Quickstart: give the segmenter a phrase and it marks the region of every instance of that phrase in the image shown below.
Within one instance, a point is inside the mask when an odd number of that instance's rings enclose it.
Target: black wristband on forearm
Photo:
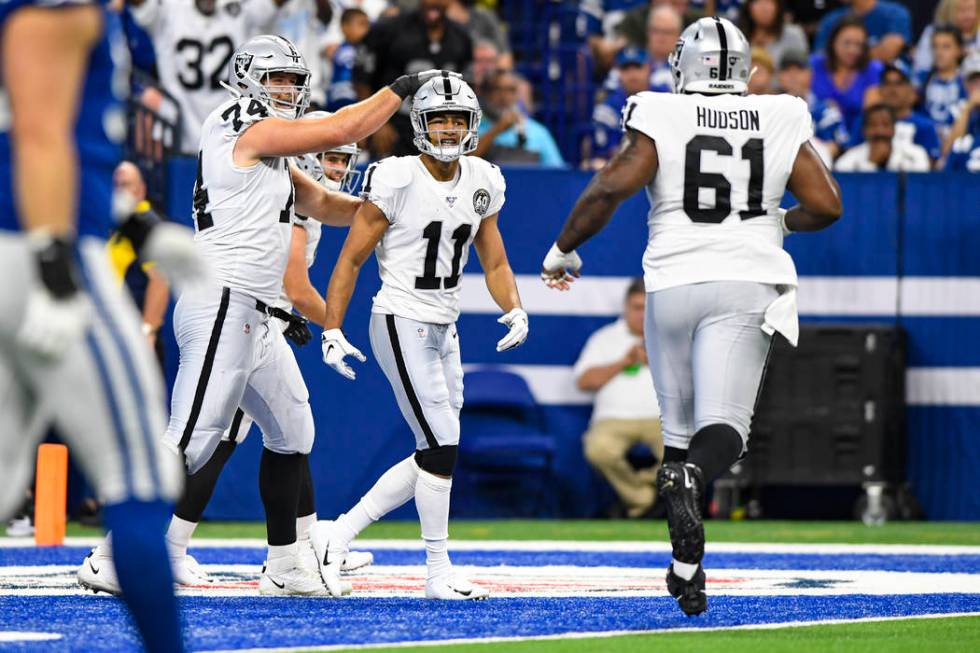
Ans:
[[[119,226],[118,233],[130,241],[137,256],[141,256],[142,250],[150,234],[157,224],[157,220],[147,213],[135,213]]]
[[[74,257],[72,241],[67,238],[57,238],[50,239],[34,251],[38,265],[40,280],[54,298],[61,299],[66,299],[78,292],[79,288]]]

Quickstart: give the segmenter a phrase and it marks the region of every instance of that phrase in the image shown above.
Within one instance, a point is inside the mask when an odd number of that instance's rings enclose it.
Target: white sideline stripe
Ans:
[[[891,276],[852,276],[844,277],[800,276],[798,298],[800,314],[807,316],[837,316],[894,317],[900,300],[902,314],[907,316],[952,317],[980,316],[980,277],[904,277],[901,281]],[[611,317],[620,314],[624,292],[631,280],[627,276],[587,276],[575,281],[570,292],[557,292],[547,288],[536,275],[517,275],[517,283],[526,310],[533,315],[553,315]],[[460,294],[460,306],[463,313],[497,314],[501,311],[493,301],[480,274],[465,274]],[[638,261],[637,274],[641,273]]]
[[[808,621],[797,621],[762,624],[748,624],[738,626],[697,628],[693,627],[670,628],[651,630],[630,630],[587,632],[577,632],[532,636],[498,637],[409,641],[392,643],[344,644],[319,646],[313,645],[283,648],[259,648],[209,651],[205,653],[285,653],[300,650],[325,652],[352,649],[364,650],[394,648],[421,647],[435,647],[451,645],[505,643],[524,641],[539,641],[602,638],[602,639],[626,636],[749,630],[772,630],[815,626],[846,625],[858,623],[864,623],[980,616],[979,612],[964,612],[960,613],[932,614],[906,616],[868,617],[849,619],[835,619]]]
[[[8,643],[13,642],[44,641],[58,640],[63,638],[63,635],[59,633],[33,632],[7,631],[0,631],[0,642]]]
[[[923,406],[980,406],[980,367],[912,367],[906,371],[906,401],[908,405]],[[594,399],[592,395],[581,391],[575,386],[572,366],[562,365],[542,365],[524,364],[492,367],[514,372],[526,380],[536,400],[543,405],[590,405]],[[464,366],[464,370],[468,372],[488,366],[473,364]]]
[[[707,542],[706,550],[710,553],[832,554],[925,555],[980,555],[980,546],[960,545],[852,544]],[[541,540],[518,541],[508,540],[452,540],[452,549],[458,551],[511,551],[614,552],[635,553],[672,551],[664,534],[665,541],[585,541]],[[354,550],[424,550],[422,539],[358,539],[353,544]],[[266,541],[258,538],[198,538],[191,541],[191,548],[246,548],[265,549]],[[0,548],[33,547],[33,538],[0,538]],[[65,546],[95,547],[103,538],[85,537],[67,537]]]

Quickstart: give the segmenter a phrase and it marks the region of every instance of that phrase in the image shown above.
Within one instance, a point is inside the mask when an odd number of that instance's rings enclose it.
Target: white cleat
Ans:
[[[349,550],[343,560],[340,571],[349,573],[368,566],[372,565],[374,561],[373,553],[365,551],[351,551]]]
[[[331,596],[338,597],[349,595],[352,590],[351,584],[341,580],[340,575],[344,562],[348,557],[349,553],[346,546],[337,544],[338,540],[332,533],[333,521],[319,521],[310,527],[310,541],[314,550],[321,579]]]
[[[171,557],[170,562],[173,574],[175,584],[182,586],[197,587],[211,585],[214,581],[210,576],[196,560],[193,556],[186,554],[179,557]]]
[[[265,563],[259,585],[259,594],[264,595],[293,596],[327,596],[327,592],[319,576],[300,566],[295,558],[283,558],[285,559]]]
[[[97,592],[104,592],[116,595],[121,595],[121,589],[116,575],[112,558],[106,547],[99,545],[88,554],[77,572],[77,582],[81,587]]]
[[[426,580],[425,598],[440,600],[483,600],[489,598],[489,591],[481,586],[474,584],[462,577],[455,575]]]

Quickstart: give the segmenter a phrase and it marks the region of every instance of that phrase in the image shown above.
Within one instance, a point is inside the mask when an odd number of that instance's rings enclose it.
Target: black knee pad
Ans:
[[[457,445],[448,445],[446,446],[439,446],[431,449],[419,450],[415,452],[415,462],[421,469],[430,473],[441,476],[451,477],[457,460]]]

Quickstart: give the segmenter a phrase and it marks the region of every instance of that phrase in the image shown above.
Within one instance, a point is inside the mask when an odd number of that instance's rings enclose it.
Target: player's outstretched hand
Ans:
[[[443,76],[461,78],[460,73],[435,69],[431,69],[422,72],[404,75],[400,76],[388,86],[391,90],[403,99],[413,95],[421,86],[434,77]]]
[[[42,234],[29,236],[28,242],[37,261],[39,272],[39,281],[29,293],[22,323],[17,335],[17,340],[20,345],[44,358],[57,359],[81,338],[89,322],[91,308],[87,295],[79,289],[72,245],[66,240]]]
[[[496,348],[497,352],[505,351],[517,347],[524,343],[527,338],[529,330],[529,326],[527,313],[521,308],[514,308],[496,321],[508,327],[509,331],[502,339],[498,341]]]
[[[570,286],[574,279],[580,277],[580,272],[582,265],[582,260],[574,250],[564,254],[555,243],[547,254],[542,266],[541,277],[548,287],[562,291],[569,290]]]
[[[321,337],[323,361],[341,375],[351,380],[356,379],[356,374],[352,368],[345,363],[344,358],[349,355],[364,363],[367,359],[365,355],[347,341],[346,337],[341,329],[333,328],[323,332]]]
[[[154,226],[147,236],[140,253],[141,259],[155,263],[160,271],[179,292],[204,284],[211,279],[210,269],[198,252],[193,239],[193,233],[189,228],[169,222],[160,222]]]

